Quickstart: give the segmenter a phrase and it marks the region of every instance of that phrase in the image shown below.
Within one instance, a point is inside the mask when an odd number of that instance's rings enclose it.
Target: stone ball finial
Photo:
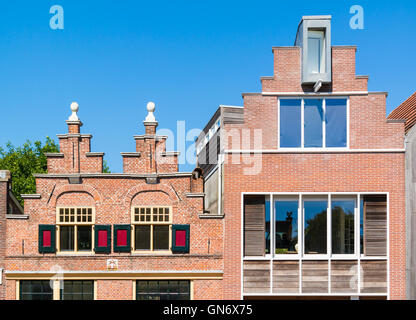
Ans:
[[[145,120],[145,122],[156,122],[155,116],[154,115],[155,107],[155,103],[153,102],[148,102],[147,104],[147,108],[148,114]]]
[[[70,108],[72,112],[72,113],[68,120],[71,121],[79,121],[79,119],[77,115],[78,109],[79,111],[79,106],[77,102],[72,102],[70,106]]]
[[[147,108],[148,112],[154,112],[155,108],[155,103],[153,102],[148,102],[147,104]]]

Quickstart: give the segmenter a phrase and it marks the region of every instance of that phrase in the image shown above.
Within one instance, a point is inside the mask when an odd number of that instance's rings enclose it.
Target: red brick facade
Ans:
[[[203,217],[203,177],[195,178],[192,173],[177,173],[177,153],[165,153],[165,137],[155,135],[156,123],[145,123],[146,135],[136,137],[136,152],[123,154],[125,172],[121,174],[102,174],[103,153],[90,153],[90,135],[79,134],[80,122],[68,122],[69,134],[59,136],[61,154],[48,154],[48,174],[38,175],[36,181],[37,195],[25,195],[25,215],[28,219],[7,219],[7,241],[1,241],[2,246],[6,246],[5,266],[7,281],[7,299],[16,299],[16,281],[27,279],[49,279],[57,275],[54,270],[63,270],[63,279],[84,279],[95,280],[96,299],[134,299],[134,284],[136,279],[164,279],[169,280],[182,279],[191,281],[191,296],[195,299],[209,299],[218,296],[222,290],[223,250],[223,220]],[[119,253],[112,250],[110,254],[96,253],[39,253],[38,229],[40,224],[53,225],[57,223],[57,207],[72,207],[85,206],[95,208],[95,225],[132,224],[131,208],[135,206],[160,206],[172,207],[172,224],[189,225],[190,230],[189,253],[145,253],[132,251],[127,253]],[[118,259],[118,269],[109,271],[107,268],[107,259]],[[3,213],[0,223],[2,227],[5,221]]]
[[[301,49],[297,47],[273,48],[274,60],[274,76],[262,78],[262,93],[244,93],[244,122],[232,121],[221,123],[222,146],[221,151],[224,155],[223,176],[222,214],[204,215],[203,178],[194,173],[178,173],[178,153],[165,151],[166,137],[156,135],[157,122],[145,121],[145,134],[135,136],[136,151],[123,153],[123,173],[103,174],[103,153],[91,152],[91,136],[80,133],[81,121],[68,121],[68,134],[60,135],[60,154],[48,154],[48,174],[36,175],[37,195],[25,195],[25,218],[6,217],[4,203],[0,197],[0,269],[4,263],[6,284],[0,287],[0,300],[3,288],[7,299],[15,299],[18,295],[19,281],[27,279],[50,279],[56,277],[59,270],[64,279],[84,279],[95,280],[95,299],[135,299],[135,280],[185,279],[191,282],[191,298],[196,299],[240,299],[244,297],[242,290],[242,241],[243,193],[385,193],[388,197],[388,255],[384,261],[388,264],[388,292],[381,293],[391,299],[404,299],[406,294],[405,281],[406,269],[404,143],[404,124],[386,121],[386,93],[367,91],[368,76],[356,76],[355,67],[356,48],[351,46],[332,46],[332,82],[315,95],[312,88],[301,84]],[[172,225],[190,225],[189,253],[172,253],[114,252],[112,247],[110,254],[96,253],[39,253],[38,229],[40,224],[53,225],[57,223],[57,207],[94,207],[96,225],[132,224],[132,208],[138,206],[168,206],[172,208]],[[348,99],[348,147],[342,150],[279,150],[278,103],[280,97],[319,96],[344,97]],[[118,269],[108,270],[108,259],[117,259]],[[255,140],[256,131],[261,133],[261,143]],[[0,179],[0,196],[5,185]],[[7,224],[7,238],[3,241],[4,233]],[[1,250],[6,250],[3,263]]]
[[[6,249],[6,223],[7,205],[7,201],[8,183],[9,177],[0,178],[0,268],[1,272],[0,273],[0,282],[3,284],[0,284],[0,300],[5,299],[5,289],[6,287],[4,281],[3,270],[5,266],[5,262],[4,260]]]
[[[224,254],[224,299],[240,299],[242,295],[241,288],[242,261],[241,257],[242,241],[241,235],[242,207],[242,192],[249,192],[346,192],[382,192],[389,193],[389,212],[390,222],[388,226],[390,251],[389,260],[389,276],[390,284],[389,299],[405,299],[405,282],[406,262],[404,170],[404,123],[387,123],[386,118],[386,93],[367,93],[367,77],[355,75],[355,47],[332,47],[332,88],[321,90],[323,94],[345,96],[349,97],[349,128],[350,150],[336,153],[327,151],[315,152],[304,151],[299,153],[279,152],[278,145],[278,98],[284,96],[303,96],[311,90],[301,86],[300,48],[273,48],[275,68],[273,77],[262,77],[262,93],[243,94],[244,102],[244,124],[225,124],[222,129],[227,133],[232,132],[233,142],[231,138],[224,138],[224,148],[226,152],[224,167],[224,205],[225,223]],[[262,144],[254,143],[255,129],[260,129],[262,134]],[[249,175],[246,170],[252,167],[255,162],[260,168],[259,173]],[[257,150],[254,154],[242,154],[237,150]],[[244,130],[249,130],[251,139],[244,139]]]

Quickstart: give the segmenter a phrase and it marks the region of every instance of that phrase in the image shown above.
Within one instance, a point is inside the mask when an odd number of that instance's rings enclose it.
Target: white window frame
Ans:
[[[301,244],[302,250],[301,252],[303,257],[310,257],[313,259],[317,259],[321,258],[325,259],[329,258],[330,254],[331,241],[331,237],[330,230],[331,232],[330,223],[330,219],[329,215],[330,207],[330,201],[329,196],[313,195],[309,196],[307,195],[304,197],[302,197],[302,202],[300,203],[301,209],[302,228],[301,232],[302,238]],[[326,253],[320,254],[309,254],[305,253],[305,213],[304,202],[306,201],[326,201],[327,203],[326,213],[327,223],[326,227],[327,237],[327,244]]]
[[[317,151],[344,151],[350,149],[350,98],[345,96],[330,97],[324,96],[306,96],[301,96],[278,97],[278,114],[277,125],[278,129],[277,131],[278,149],[282,151],[299,151],[299,150],[312,152]],[[301,147],[281,147],[280,128],[281,115],[280,114],[280,100],[301,100]],[[326,147],[326,124],[325,120],[326,116],[326,100],[330,99],[346,99],[346,147]],[[322,121],[322,147],[304,147],[304,128],[305,124],[304,117],[304,99],[310,100],[311,99],[318,99],[322,100],[322,106],[324,115]]]
[[[301,216],[302,218],[301,209],[301,197],[298,193],[291,196],[289,195],[275,195],[271,197],[272,200],[270,205],[272,209],[271,211],[271,215],[273,223],[271,223],[271,239],[272,245],[271,243],[272,251],[271,249],[273,259],[280,257],[285,258],[289,258],[288,260],[294,259],[298,259],[302,256],[303,248],[303,242],[301,238],[301,234],[300,229],[302,226]],[[276,215],[275,204],[274,206],[275,201],[298,201],[297,217],[298,239],[298,249],[297,254],[275,254],[275,243],[274,239],[275,235],[275,223]]]
[[[330,214],[329,220],[331,224],[330,228],[328,232],[331,231],[328,235],[330,242],[329,244],[331,249],[331,253],[330,254],[332,258],[336,259],[340,259],[347,258],[352,256],[356,257],[360,255],[359,249],[360,243],[360,221],[359,223],[360,216],[360,212],[358,207],[359,203],[355,195],[338,195],[330,194],[330,201],[328,205],[329,209],[329,216]],[[350,200],[354,201],[354,253],[350,254],[336,254],[332,253],[332,203],[334,197],[336,200]],[[358,232],[358,239],[357,236],[357,230]],[[356,249],[358,244],[358,250]],[[357,223],[357,218],[358,220],[358,226]]]
[[[390,192],[383,192],[375,191],[373,192],[241,192],[241,225],[244,226],[244,197],[247,195],[264,195],[266,198],[273,199],[277,196],[298,196],[302,204],[304,196],[327,196],[330,202],[331,197],[345,197],[356,198],[355,223],[355,253],[343,255],[336,254],[320,255],[313,254],[307,255],[278,254],[271,257],[269,256],[262,257],[244,256],[244,228],[241,228],[240,235],[241,242],[240,251],[241,258],[240,275],[240,284],[241,300],[245,296],[288,296],[289,293],[273,293],[273,261],[282,261],[294,260],[299,262],[299,293],[290,293],[289,295],[300,296],[355,296],[386,296],[390,300],[390,201]],[[366,195],[386,195],[387,217],[387,248],[385,256],[365,256],[360,253],[360,216],[361,212],[360,205],[360,199]],[[358,288],[357,293],[331,293],[331,262],[334,261],[344,260],[357,261],[357,266]],[[318,293],[314,294],[302,292],[302,262],[310,260],[328,261],[328,293]],[[270,261],[270,293],[244,293],[244,261]],[[387,269],[387,291],[382,293],[366,293],[361,291],[362,279],[361,261],[382,261],[386,261]],[[303,225],[302,224],[301,234],[297,236],[302,238],[299,242],[303,247]],[[332,239],[328,237],[330,229],[327,232],[327,241],[331,241],[331,247],[332,247]],[[303,221],[303,208],[302,211],[302,217],[298,217],[298,221]],[[303,248],[299,248],[298,251],[303,253]],[[328,209],[332,205],[328,202]],[[331,224],[327,224],[327,229],[330,225]],[[332,248],[328,252],[332,252]]]

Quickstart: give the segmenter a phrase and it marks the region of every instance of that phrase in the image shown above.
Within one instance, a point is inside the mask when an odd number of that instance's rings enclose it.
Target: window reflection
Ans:
[[[323,112],[322,101],[324,100],[318,99],[305,99],[304,102],[304,147],[323,147],[323,128],[322,130],[323,122]]]
[[[352,199],[339,200],[333,199],[331,203],[332,209],[332,254],[354,254],[354,215],[355,201]]]
[[[280,147],[301,147],[301,99],[280,99]]]
[[[304,250],[305,254],[327,254],[327,201],[315,200],[304,201]]]
[[[275,254],[296,254],[298,250],[298,201],[290,201],[276,200],[275,203]]]
[[[325,115],[326,129],[326,147],[347,147],[347,120],[346,107],[347,103],[346,99],[326,99],[326,111]]]

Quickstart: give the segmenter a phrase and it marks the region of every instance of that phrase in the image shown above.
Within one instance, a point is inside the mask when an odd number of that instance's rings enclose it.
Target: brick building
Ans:
[[[355,74],[356,46],[331,46],[331,16],[304,16],[299,25],[294,46],[273,48],[274,62],[274,75],[261,78],[262,92],[243,94],[244,107],[220,106],[196,141],[198,165],[204,169],[206,201],[205,205],[212,214],[224,215],[224,254],[223,299],[287,298],[304,299],[312,297],[358,299],[404,299],[406,295],[405,284],[406,262],[404,162],[404,123],[400,121],[386,119],[386,92],[369,92],[367,87],[368,77]]]
[[[388,119],[398,121],[403,121],[405,124],[405,146],[406,150],[405,155],[405,173],[406,207],[406,261],[407,265],[406,270],[406,289],[407,299],[416,300],[416,214],[416,205],[415,201],[416,181],[416,99],[416,91],[407,99],[389,114]]]
[[[402,120],[386,119],[385,106],[387,92],[368,92],[368,77],[355,75],[355,46],[331,46],[331,16],[305,16],[299,25],[294,46],[273,48],[274,62],[273,76],[261,78],[262,92],[243,94],[244,107],[221,105],[209,121],[196,142],[198,165],[192,173],[178,172],[177,153],[165,151],[166,136],[156,135],[157,122],[154,116],[154,104],[148,104],[148,114],[144,122],[145,134],[135,136],[136,151],[123,153],[123,173],[103,173],[103,153],[91,152],[91,135],[81,134],[76,104],[70,105],[73,113],[67,121],[68,133],[59,135],[60,153],[48,154],[48,174],[36,174],[37,194],[22,195],[25,200],[24,214],[7,214],[0,198],[0,241],[0,250],[6,250],[0,268],[4,268],[2,288],[7,299],[200,299],[356,298],[401,299],[406,297],[405,169],[404,124]],[[0,195],[5,194],[3,180],[10,182],[6,176],[0,180]]]
[[[18,219],[23,217],[23,209],[18,201],[13,194],[11,188],[11,176],[9,171],[5,170],[0,170],[0,300],[5,299],[5,295],[6,289],[3,273],[5,266],[5,260],[7,236],[6,227],[7,223],[7,219]]]
[[[59,135],[60,153],[47,154],[48,174],[35,174],[37,194],[22,195],[25,201],[24,215],[4,215],[4,202],[0,201],[1,217],[1,249],[5,251],[4,266],[6,299],[126,299],[207,299],[222,298],[223,243],[223,220],[203,213],[203,178],[199,169],[192,172],[178,172],[177,152],[166,152],[165,145],[167,137],[156,134],[157,121],[154,116],[154,103],[148,103],[148,114],[144,122],[145,134],[135,136],[136,151],[121,154],[123,158],[123,173],[103,173],[103,153],[91,152],[91,135],[79,132],[82,124],[77,115],[78,105],[74,102],[71,106],[72,114],[67,122],[68,133]],[[7,238],[4,239],[3,227],[7,224]],[[0,178],[0,191],[4,193],[4,183]]]

